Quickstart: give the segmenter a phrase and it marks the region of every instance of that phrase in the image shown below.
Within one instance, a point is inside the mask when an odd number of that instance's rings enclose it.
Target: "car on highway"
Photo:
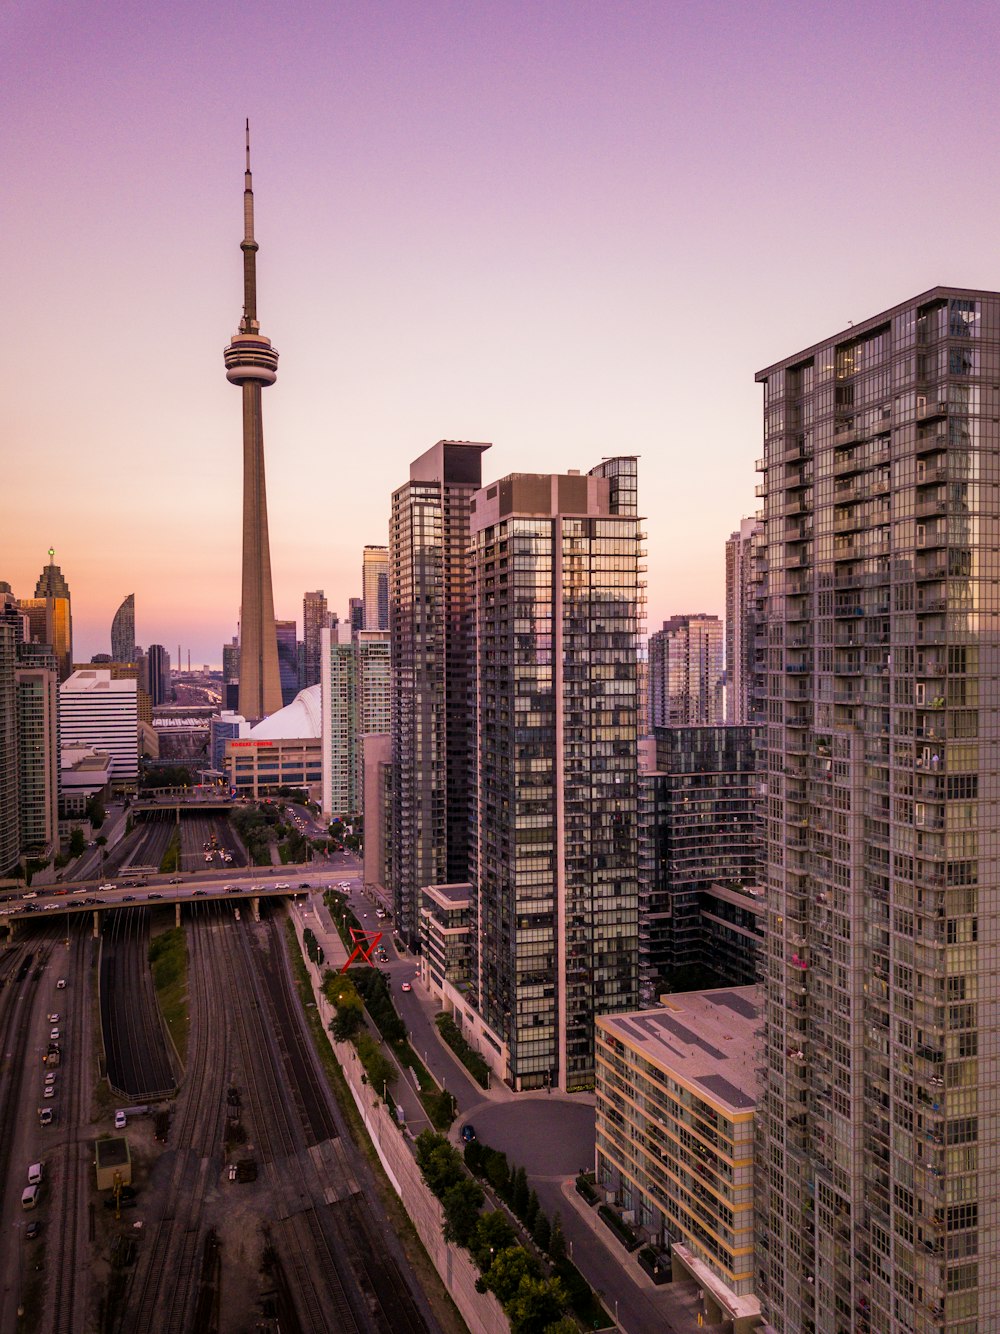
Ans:
[[[60,1037],[60,1031],[58,1027],[53,1027],[50,1031],[50,1041],[58,1041]]]
[[[27,1225],[24,1231],[25,1239],[29,1241],[37,1239],[41,1233],[42,1229],[42,1223],[38,1220],[32,1220]]]
[[[168,882],[170,884],[178,884],[182,883],[182,877],[176,876],[169,879]]]
[[[285,882],[280,882],[275,885],[275,890],[290,890],[290,885]]]
[[[43,1098],[50,1099],[54,1097],[56,1089],[54,1082],[52,1085],[48,1085],[43,1090]]]
[[[230,885],[225,887],[225,893],[237,893],[242,892],[241,886]],[[261,888],[266,888],[266,886],[262,886]]]
[[[136,896],[130,894],[122,896],[122,902],[134,902]]]
[[[66,980],[63,978],[59,978],[56,983],[57,989],[65,989],[66,985]]]
[[[106,883],[99,886],[99,892],[108,892],[115,891],[118,887],[112,883]]]
[[[81,887],[74,890],[72,892],[74,896],[82,895],[86,894],[87,891],[85,887]]]
[[[162,895],[158,893],[150,893],[146,896],[148,900],[158,900],[162,899]]]
[[[46,1073],[44,1081],[44,1086],[49,1086],[55,1083],[56,1079],[56,1074],[52,1070]]]
[[[47,1015],[47,1021],[54,1024],[60,1022],[60,1016],[59,1012],[52,1012]]]
[[[477,1141],[477,1135],[472,1123],[466,1123],[462,1128],[461,1134],[463,1142],[467,1144]]]
[[[53,1112],[51,1107],[42,1107],[38,1109],[38,1114],[39,1126],[44,1127],[51,1125],[53,1121]]]
[[[403,982],[401,985],[401,990],[408,993],[412,991],[412,987],[411,983],[407,982]]]
[[[207,891],[203,889],[197,889],[193,891],[193,896],[206,896]]]

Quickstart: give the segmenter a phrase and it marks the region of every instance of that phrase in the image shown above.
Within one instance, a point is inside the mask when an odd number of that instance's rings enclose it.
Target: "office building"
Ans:
[[[292,620],[279,620],[274,623],[278,647],[279,675],[281,687],[282,706],[286,707],[292,703],[299,691],[298,648],[296,629],[296,622]]]
[[[243,738],[249,735],[250,728],[248,722],[240,715],[230,710],[224,710],[210,720],[209,731],[209,754],[212,770],[217,773],[224,773],[225,746],[227,741]]]
[[[648,671],[651,727],[713,725],[721,724],[723,715],[722,681],[723,661],[723,627],[718,617],[704,614],[674,616],[665,621],[661,630],[650,636],[648,647]]]
[[[356,639],[338,642],[330,629],[323,634],[322,695],[323,737],[323,784],[322,809],[326,817],[349,817],[363,813],[365,790],[364,742],[365,736],[389,733],[391,680],[389,665],[390,648],[388,633],[360,631]]]
[[[244,203],[244,237],[242,241],[244,290],[243,314],[236,334],[224,353],[227,380],[241,387],[243,406],[243,487],[241,637],[239,712],[249,719],[257,721],[282,707],[268,532],[261,391],[276,380],[278,354],[261,332],[257,317],[256,254],[259,247],[254,237],[254,215],[249,143],[249,129],[247,125]]]
[[[738,725],[761,721],[761,675],[757,659],[759,615],[758,608],[758,570],[763,542],[763,524],[755,518],[744,518],[726,542],[725,557],[726,596],[725,629],[726,723]]]
[[[137,651],[135,639],[135,594],[129,594],[123,601],[115,613],[111,628],[111,660],[121,663],[132,663],[137,661]]]
[[[766,1082],[761,1094],[757,1184],[758,1288],[770,1326],[781,1333],[976,1334],[1000,1328],[1000,1255],[997,1188],[1000,1124],[996,1051],[1000,988],[993,949],[1000,924],[997,896],[998,760],[997,551],[1000,547],[997,449],[1000,442],[1000,293],[937,287],[760,371],[764,395],[764,520],[766,528],[767,717],[762,758],[767,785]]]
[[[481,483],[481,457],[489,444],[441,440],[411,465],[409,480],[393,493],[389,543],[392,697],[392,827],[389,870],[397,929],[412,949],[419,945],[420,890],[427,884],[461,883],[468,879],[473,724],[472,703],[472,645],[468,624],[467,551],[469,543],[469,502]]]
[[[135,786],[138,775],[138,719],[136,682],[132,680],[113,680],[110,671],[100,669],[75,671],[59,688],[60,733],[63,746],[95,748],[110,755],[112,783],[117,787]]]
[[[734,1322],[725,1328],[750,1330],[759,1326],[759,1305],[753,1298],[754,1115],[758,1097],[760,995],[755,987],[672,994],[664,1007],[597,1019],[596,1140],[597,1179],[627,1221],[654,1245],[676,1278],[697,1279],[714,1314]]]
[[[352,634],[364,628],[364,603],[362,598],[353,597],[349,599],[349,611],[348,620]]]
[[[471,501],[471,579],[476,708],[474,804],[475,852],[470,876],[473,956],[470,993],[495,1070],[516,1090],[553,1087],[572,1091],[594,1083],[594,1014],[633,1009],[638,1000],[637,763],[637,667],[642,539],[637,511],[635,458],[614,458],[583,475],[514,474],[477,491]]]
[[[172,692],[172,683],[169,652],[161,644],[151,644],[145,654],[146,688],[154,708],[169,703]]]
[[[641,1003],[651,1005],[664,990],[675,990],[678,969],[690,970],[681,977],[706,976],[706,985],[755,981],[760,933],[761,836],[752,727],[714,727],[657,727],[652,740],[643,740],[640,753],[639,846],[639,966]],[[724,954],[717,949],[721,938],[726,942]]]
[[[362,577],[363,629],[370,631],[384,631],[389,629],[389,566],[388,547],[368,545],[364,548]]]
[[[60,567],[54,564],[54,550],[49,548],[49,565],[44,566],[36,585],[34,598],[20,600],[19,607],[28,617],[32,642],[49,645],[55,654],[61,683],[66,680],[72,669],[72,623],[70,589]]]
[[[303,669],[301,683],[303,688],[319,683],[321,679],[322,644],[321,639],[322,630],[329,627],[329,610],[327,600],[323,590],[317,590],[313,592],[305,592],[303,599]]]

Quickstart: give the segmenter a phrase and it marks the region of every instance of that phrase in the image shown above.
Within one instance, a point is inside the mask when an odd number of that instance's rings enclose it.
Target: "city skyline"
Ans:
[[[539,14],[510,5],[487,14],[445,5],[325,16],[296,5],[277,24],[260,5],[243,10],[240,27],[188,4],[135,21],[123,5],[85,16],[11,10],[2,17],[0,67],[18,93],[0,130],[11,181],[3,211],[10,261],[5,278],[15,328],[0,403],[16,506],[0,575],[27,597],[46,547],[54,545],[73,590],[78,659],[103,650],[114,609],[132,588],[142,609],[139,642],[182,643],[194,662],[216,663],[239,618],[239,428],[217,358],[232,317],[232,170],[246,113],[254,119],[254,161],[268,187],[258,206],[261,294],[283,362],[283,392],[267,411],[269,513],[277,616],[297,615],[304,589],[323,587],[341,617],[358,589],[357,550],[386,540],[390,492],[409,461],[439,439],[492,439],[494,474],[570,468],[580,456],[637,453],[649,534],[649,630],[675,612],[723,612],[725,539],[755,507],[753,462],[761,451],[756,368],[809,338],[940,283],[995,288],[994,185],[981,171],[997,133],[961,91],[984,83],[999,27],[993,10],[973,4],[948,20],[891,5],[871,14],[842,3],[819,9],[775,3],[761,14],[725,4],[709,15],[679,7],[617,13],[557,4]],[[962,251],[929,209],[916,206],[938,171],[977,173],[977,207],[962,218]],[[96,352],[52,366],[52,333],[73,317]],[[171,393],[162,394],[163,365],[143,335],[153,312],[171,328]],[[73,246],[66,246],[66,199],[72,200]],[[259,72],[252,103],[246,94],[246,68]],[[945,68],[962,69],[961,86],[940,77]],[[114,540],[94,540],[93,514]]]

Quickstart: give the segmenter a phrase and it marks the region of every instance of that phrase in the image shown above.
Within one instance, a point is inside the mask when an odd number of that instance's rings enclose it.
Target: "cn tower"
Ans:
[[[269,340],[260,334],[256,305],[256,253],[259,248],[254,238],[253,196],[250,163],[249,124],[247,120],[243,240],[244,312],[239,328],[224,352],[227,379],[242,388],[244,466],[242,587],[240,653],[239,710],[247,720],[258,720],[282,708],[268,535],[261,400],[261,389],[275,382],[278,357]]]

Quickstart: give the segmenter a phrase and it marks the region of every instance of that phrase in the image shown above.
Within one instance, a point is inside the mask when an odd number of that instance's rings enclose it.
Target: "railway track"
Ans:
[[[176,1146],[162,1215],[149,1230],[127,1299],[120,1327],[124,1334],[179,1333],[190,1329],[190,1313],[194,1305],[205,1232],[203,1217],[206,1192],[221,1170],[223,1097],[228,1055],[228,1007],[221,973],[207,942],[211,933],[225,930],[221,912],[207,905],[198,905],[187,937],[189,954],[188,971],[191,1021],[184,1087],[176,1105],[171,1140]]]
[[[173,1094],[176,1085],[148,966],[148,914],[146,908],[125,908],[106,913],[101,955],[101,1018],[109,1084],[121,1096],[134,1100],[148,1100]]]

